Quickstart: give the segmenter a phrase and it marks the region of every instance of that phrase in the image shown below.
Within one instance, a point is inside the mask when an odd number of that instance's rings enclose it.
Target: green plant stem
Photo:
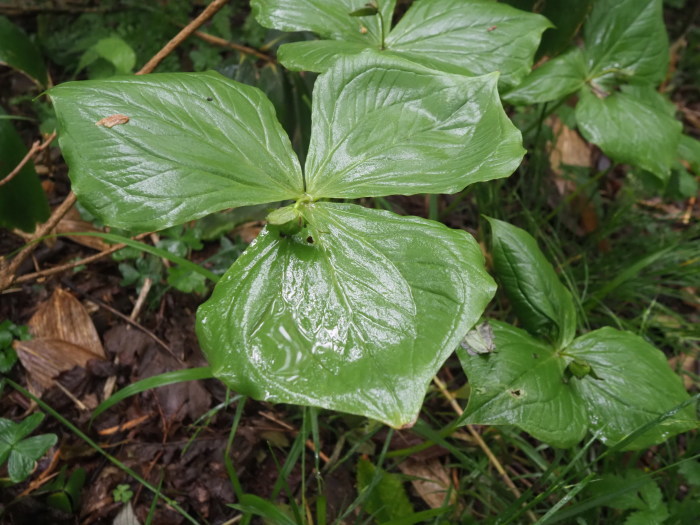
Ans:
[[[188,513],[175,501],[163,495],[158,488],[149,483],[130,468],[104,450],[94,441],[72,423],[46,403],[9,378],[5,378],[6,383],[27,398],[32,400],[45,411],[65,426],[72,432],[84,441],[97,452],[103,456],[111,463],[128,474],[154,494],[154,497],[160,497],[170,506],[178,512],[190,522],[196,525],[200,523]]]

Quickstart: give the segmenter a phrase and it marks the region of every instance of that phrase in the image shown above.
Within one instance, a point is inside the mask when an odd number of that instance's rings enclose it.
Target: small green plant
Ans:
[[[9,479],[12,483],[18,483],[26,479],[32,472],[35,467],[36,461],[42,457],[57,441],[57,436],[53,434],[44,434],[28,437],[43,421],[44,415],[36,412],[18,423],[0,417],[0,465],[7,463],[7,468]]]
[[[9,372],[17,361],[17,355],[12,346],[13,341],[17,339],[22,340],[27,340],[31,338],[27,326],[23,325],[16,325],[9,320],[5,320],[0,323],[0,373],[5,374]]]
[[[614,445],[645,426],[651,427],[637,435],[625,445],[626,449],[645,448],[679,432],[698,427],[695,411],[679,378],[671,370],[663,353],[635,334],[606,327],[576,337],[577,325],[576,305],[570,292],[559,280],[552,266],[540,251],[534,238],[523,230],[502,221],[489,219],[493,234],[492,251],[496,273],[522,326],[518,328],[498,321],[490,321],[492,346],[484,350],[468,343],[458,351],[471,385],[469,402],[462,421],[468,423],[498,425],[507,424],[516,425],[541,440],[559,447],[569,447],[581,441],[589,429],[606,444]]]
[[[128,484],[119,484],[112,492],[113,498],[115,502],[129,503],[134,494],[131,488]]]
[[[677,173],[680,194],[697,191],[697,183],[680,165],[679,160],[689,162],[698,145],[694,139],[682,135],[682,125],[675,117],[676,106],[657,90],[658,84],[664,80],[668,69],[669,51],[668,38],[664,24],[662,0],[596,0],[583,29],[583,47],[574,46],[537,68],[518,86],[504,94],[505,101],[520,105],[557,101],[561,103],[576,93],[575,116],[576,123],[583,136],[616,162],[628,164],[651,173],[664,185],[668,184],[672,169]]]

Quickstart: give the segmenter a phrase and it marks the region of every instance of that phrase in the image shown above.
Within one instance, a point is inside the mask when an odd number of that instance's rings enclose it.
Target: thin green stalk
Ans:
[[[224,456],[224,463],[237,499],[240,501],[244,494],[240,481],[237,475],[231,459],[231,450],[238,426],[240,422],[247,397],[242,397],[238,403],[227,441]],[[227,401],[231,391],[227,390],[226,395]]]

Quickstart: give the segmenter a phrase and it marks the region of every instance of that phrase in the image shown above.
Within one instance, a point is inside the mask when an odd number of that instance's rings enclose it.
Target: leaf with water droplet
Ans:
[[[318,406],[366,416],[399,428],[414,423],[430,380],[458,344],[462,335],[477,321],[496,288],[483,267],[483,258],[476,242],[464,231],[452,230],[439,223],[346,204],[324,202],[300,207],[310,233],[283,237],[268,227],[223,277],[210,299],[198,309],[197,335],[216,376],[237,391],[263,400]]]

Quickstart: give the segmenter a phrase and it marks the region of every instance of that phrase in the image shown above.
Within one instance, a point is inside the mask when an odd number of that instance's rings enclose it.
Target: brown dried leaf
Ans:
[[[550,152],[550,164],[553,171],[558,175],[562,174],[561,166],[564,165],[582,167],[592,167],[591,154],[591,146],[575,131],[563,124],[560,119],[554,117],[552,120],[552,130],[556,141]]]
[[[30,381],[36,393],[40,395],[47,389],[54,385],[54,379],[63,372],[70,370],[75,366],[86,367],[88,361],[92,359],[100,359],[104,358],[82,347],[63,340],[39,338],[25,341],[15,340],[13,346],[24,368],[28,371]]]
[[[117,125],[122,125],[128,123],[130,119],[128,116],[121,114],[115,114],[106,117],[96,122],[96,126],[105,126],[103,127],[111,128]]]
[[[442,507],[445,503],[451,483],[448,469],[436,458],[425,461],[416,460],[412,458],[411,457],[399,464],[399,468],[403,474],[415,478],[411,482],[418,495],[424,500],[427,505],[434,509]],[[453,489],[450,493],[448,504],[453,504],[456,500],[456,493]]]
[[[245,243],[251,243],[258,235],[262,229],[264,225],[264,223],[260,221],[254,221],[242,224],[233,230],[233,234],[240,237]]]
[[[28,323],[30,331],[35,338],[57,340],[81,347],[94,356],[105,359],[105,353],[94,325],[85,307],[70,293],[57,287],[49,300],[41,303],[37,311]]]
[[[62,234],[69,234],[75,232],[101,232],[101,230],[96,228],[91,224],[81,219],[78,211],[73,207],[56,226],[56,232]],[[108,249],[110,245],[102,239],[96,237],[82,236],[70,236],[69,238],[80,245],[100,251]]]

